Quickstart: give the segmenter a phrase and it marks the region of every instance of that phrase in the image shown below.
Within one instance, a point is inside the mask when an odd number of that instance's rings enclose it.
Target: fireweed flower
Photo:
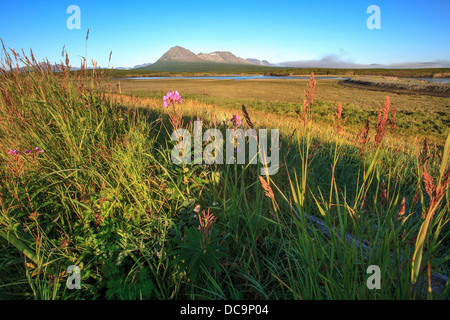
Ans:
[[[17,150],[10,149],[8,152],[8,154],[13,155],[17,155],[21,154],[21,152]]]
[[[181,128],[182,126],[183,121],[182,117],[182,113],[181,111],[176,109],[175,106],[176,104],[180,104],[184,101],[183,100],[178,92],[179,91],[172,91],[165,94],[167,95],[163,97],[164,103],[164,107],[169,109],[168,110],[169,117],[172,125],[175,130]],[[172,108],[167,108],[171,105],[172,105]]]
[[[45,150],[39,149],[37,146],[35,149],[36,152],[43,153],[44,151]]]
[[[164,107],[166,107],[166,108],[171,104],[175,104],[182,103],[183,101],[183,100],[179,94],[178,91],[172,91],[165,94],[167,95],[163,97],[164,103]]]
[[[232,116],[231,121],[235,127],[239,127],[242,123],[241,119],[239,115],[234,115],[233,113],[233,118]]]

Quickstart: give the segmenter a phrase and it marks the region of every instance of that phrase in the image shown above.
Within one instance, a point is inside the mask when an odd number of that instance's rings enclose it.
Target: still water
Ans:
[[[418,78],[418,80],[423,80],[432,82],[437,83],[450,83],[450,78]]]
[[[304,79],[309,79],[309,76],[254,76],[237,76],[231,75],[229,76],[198,76],[184,77],[182,76],[178,77],[174,76],[162,77],[140,77],[120,78],[117,80],[155,80],[174,79],[178,80],[183,79],[198,79],[221,80],[241,80],[264,79],[276,79],[278,80],[283,79],[287,80]],[[450,78],[417,78],[414,80],[422,80],[437,83],[450,83]],[[319,80],[323,79],[328,80],[345,80],[350,79],[345,77],[319,76],[316,76],[315,79]]]
[[[122,78],[118,80],[146,80],[179,79],[202,79],[223,80],[241,80],[264,79],[285,79],[289,80],[302,79],[309,79],[309,76],[250,76],[199,76],[197,77],[142,77]],[[348,79],[349,78],[338,77],[316,76],[315,79],[342,80]]]

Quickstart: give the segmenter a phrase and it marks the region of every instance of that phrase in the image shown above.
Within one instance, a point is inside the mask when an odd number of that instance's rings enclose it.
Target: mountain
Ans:
[[[374,68],[391,69],[408,69],[415,68],[413,69],[426,68],[446,68],[450,67],[450,61],[445,61],[443,60],[431,62],[408,62],[402,63],[380,64],[376,63],[368,64],[355,63],[355,62],[342,59],[339,55],[330,54],[320,59],[310,60],[287,61],[278,64],[277,66],[283,67],[306,68],[336,68],[359,69],[370,69]]]
[[[256,59],[254,59],[257,63],[247,60],[241,58],[228,51],[217,51],[210,53],[202,53],[196,54],[189,50],[179,46],[176,46],[171,48],[165,53],[153,64],[145,66],[136,66],[135,69],[160,71],[183,72],[197,72],[220,71],[235,71],[237,72],[241,70],[259,70],[258,68],[270,65],[267,61],[262,62]]]
[[[230,52],[226,51],[217,51],[210,53],[200,53],[197,55],[189,50],[179,46],[173,47],[157,60],[156,63],[161,62],[179,61],[186,62],[204,62],[227,63],[235,63],[239,64],[241,63],[246,64],[250,62],[236,56]]]
[[[186,49],[179,46],[175,46],[175,47],[170,48],[170,50],[163,54],[155,63],[156,64],[163,62],[181,61],[182,62],[199,62],[203,60],[200,58],[195,54],[189,50]]]
[[[61,64],[49,64],[49,67],[52,72],[58,72],[62,71],[62,67]],[[36,68],[25,66],[19,68],[19,72],[30,71],[34,71],[35,69]],[[39,67],[43,70],[47,70],[47,63],[43,62],[39,62],[41,63],[38,63]],[[81,70],[79,69],[81,68],[77,67],[70,66],[70,70],[72,71],[77,70]],[[13,67],[14,71],[16,68],[17,67]],[[67,69],[66,65],[63,67]],[[34,65],[35,67],[37,66],[35,65]]]
[[[272,66],[272,64],[271,64],[266,60],[261,60],[250,58],[246,59],[246,61],[248,61],[253,64],[267,66]]]
[[[245,64],[251,63],[248,61],[243,59],[236,56],[230,52],[226,51],[217,51],[208,54],[200,53],[197,55],[200,59],[211,62],[224,63],[234,63],[238,64],[242,63]]]
[[[137,65],[131,68],[131,69],[135,69],[149,66],[153,63],[145,63],[143,64]]]

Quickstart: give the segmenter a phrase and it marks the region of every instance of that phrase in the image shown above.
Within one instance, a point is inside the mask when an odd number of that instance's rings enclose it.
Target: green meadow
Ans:
[[[151,65],[144,67],[134,69],[126,70],[115,69],[111,71],[111,77],[128,77],[174,75],[199,75],[204,74],[209,75],[213,74],[218,75],[243,74],[251,75],[252,74],[263,74],[276,76],[301,75],[308,75],[312,73],[323,76],[340,76],[344,75],[349,76],[365,76],[363,75],[409,78],[437,78],[448,77],[450,73],[450,68],[430,68],[408,69],[395,69],[373,68],[368,69],[358,68],[353,69],[349,68],[302,68],[286,67],[233,64],[229,63],[225,64],[221,63],[205,62],[196,63],[194,62],[181,62],[171,61],[170,63],[166,62],[159,62],[155,65]]]
[[[341,85],[335,80],[318,80],[318,89],[311,111],[315,120],[329,125],[333,123],[337,104],[342,101],[343,107],[342,117],[347,119],[346,122],[348,130],[357,130],[363,127],[368,117],[371,117],[374,124],[378,113],[378,106],[383,104],[386,96],[390,97],[391,102],[396,108],[398,115],[395,133],[402,137],[417,137],[418,139],[426,137],[431,141],[441,144],[450,132],[450,99],[447,97],[429,96],[417,94],[401,94],[363,89],[352,88]],[[122,80],[112,79],[111,84],[114,92],[118,93],[120,80],[120,92],[125,94],[160,99],[165,95],[167,91],[177,90],[190,99],[225,109],[240,109],[243,103],[248,110],[266,112],[273,114],[287,116],[286,120],[295,117],[301,103],[308,80],[234,80],[184,79],[152,80]]]
[[[69,72],[66,65],[57,73],[29,58],[27,71],[0,71],[0,281],[0,299],[116,300],[153,299],[158,300],[277,299],[449,299],[449,251],[450,161],[449,98],[388,93],[345,87],[332,80],[221,81],[211,80],[118,80],[107,70],[85,69]],[[223,132],[236,126],[229,120],[236,114],[241,115],[241,129],[280,129],[280,167],[276,175],[260,175],[261,164],[173,164],[170,153],[177,142],[171,140],[171,132],[180,126],[192,133],[194,120],[202,120],[203,129],[216,128]],[[172,89],[179,92],[184,102],[164,107],[163,97]],[[371,277],[369,266],[379,266],[380,287]],[[13,66],[17,57],[4,51],[4,64]],[[69,266],[79,267],[79,289],[70,286],[77,281]]]

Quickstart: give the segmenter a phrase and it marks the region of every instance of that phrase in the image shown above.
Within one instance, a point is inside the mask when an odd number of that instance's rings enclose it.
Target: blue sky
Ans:
[[[100,66],[107,66],[110,50],[112,54],[111,65],[115,67],[131,67],[135,65],[155,61],[172,46],[178,45],[195,52],[229,51],[243,58],[265,59],[273,63],[298,60],[312,60],[332,56],[337,59],[362,64],[379,63],[383,64],[409,62],[450,60],[450,0],[408,1],[355,1],[307,0],[249,1],[241,0],[213,1],[112,1],[82,0],[38,1],[14,0],[0,3],[0,36],[7,47],[28,52],[31,47],[38,60],[46,57],[52,62],[61,60],[61,51],[64,45],[73,65],[78,65],[80,57],[85,55],[86,33],[89,27],[88,59],[95,59]],[[70,16],[66,11],[69,5],[78,5],[81,11],[81,29],[67,29],[66,21]],[[381,13],[381,29],[367,29],[366,22],[370,15],[366,11],[371,4],[379,6]]]

